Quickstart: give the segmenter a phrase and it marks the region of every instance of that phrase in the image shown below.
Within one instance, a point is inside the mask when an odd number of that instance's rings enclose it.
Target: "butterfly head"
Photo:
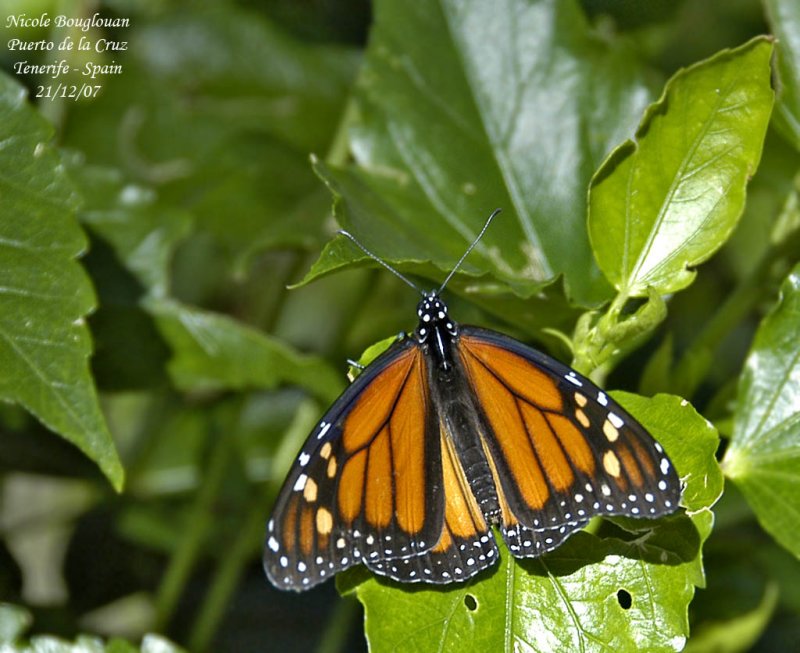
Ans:
[[[453,320],[449,317],[447,305],[440,299],[436,291],[431,291],[424,295],[422,300],[418,303],[417,310],[419,321],[416,331],[417,337],[420,342],[425,342],[434,331],[442,329],[451,336],[457,335],[457,326]]]

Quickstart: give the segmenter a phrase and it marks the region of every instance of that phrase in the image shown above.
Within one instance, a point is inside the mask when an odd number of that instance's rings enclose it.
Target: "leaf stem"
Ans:
[[[357,105],[354,97],[351,93],[343,110],[335,133],[325,157],[325,162],[334,165],[343,165],[347,163],[349,157],[350,151],[349,129],[358,114]]]
[[[792,255],[800,245],[800,232],[796,231],[783,242],[768,248],[751,274],[741,280],[719,308],[705,324],[691,343],[684,351],[674,369],[672,384],[675,392],[685,397],[693,396],[700,382],[706,375],[713,361],[713,354],[726,337],[765,297],[765,288],[772,287],[770,280],[784,278],[793,260]]]

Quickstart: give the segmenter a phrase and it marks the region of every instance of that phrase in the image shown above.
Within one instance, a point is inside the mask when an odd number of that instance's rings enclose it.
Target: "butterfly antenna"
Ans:
[[[338,230],[337,233],[346,237],[352,241],[361,251],[381,265],[422,295],[425,296],[425,293],[415,284],[402,274],[369,250],[363,245],[350,233],[344,230]]]
[[[479,233],[464,253],[448,275],[438,290],[436,294],[439,295],[470,253],[480,240],[494,218],[501,212],[501,208],[497,208],[490,215]]]

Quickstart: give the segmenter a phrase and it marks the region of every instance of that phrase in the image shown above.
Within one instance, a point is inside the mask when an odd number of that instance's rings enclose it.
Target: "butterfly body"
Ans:
[[[306,442],[278,497],[268,527],[263,566],[272,583],[282,589],[304,590],[355,564],[362,563],[376,573],[404,582],[446,583],[466,580],[494,563],[499,555],[492,528],[497,526],[512,555],[532,558],[555,548],[595,515],[625,515],[654,518],[676,509],[680,496],[680,482],[664,450],[630,415],[590,381],[559,362],[501,333],[453,322],[437,292],[429,292],[417,306],[418,325],[412,336],[400,339],[368,366],[326,413]]]

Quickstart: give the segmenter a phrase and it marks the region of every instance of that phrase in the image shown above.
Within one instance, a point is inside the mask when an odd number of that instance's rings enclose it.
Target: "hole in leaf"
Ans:
[[[630,593],[624,589],[620,589],[617,593],[617,598],[620,605],[624,610],[630,609],[632,605],[632,597]]]
[[[469,611],[474,611],[477,609],[478,605],[477,599],[472,594],[466,594],[464,598],[464,603]]]

